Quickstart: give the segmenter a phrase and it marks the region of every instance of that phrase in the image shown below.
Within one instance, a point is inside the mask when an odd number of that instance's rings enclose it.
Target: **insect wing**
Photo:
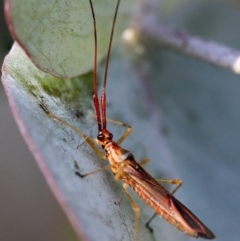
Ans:
[[[183,225],[184,228],[182,230],[179,225],[178,228],[185,232],[189,235],[195,237],[201,237],[207,239],[214,239],[215,235],[186,207],[166,190],[166,189],[141,167],[139,164],[136,163],[132,166],[128,166],[125,171],[150,197],[156,201],[160,207],[170,214],[172,218]],[[163,216],[166,220],[170,222],[167,218]]]
[[[174,206],[175,210],[176,208],[178,212],[191,229],[195,231],[199,237],[201,237],[207,239],[214,239],[215,237],[215,236],[212,231],[203,224],[194,214],[179,201],[176,198],[172,197],[171,201]]]
[[[169,207],[169,200],[172,196],[167,190],[139,165],[140,164],[135,163],[135,164],[130,166],[130,164],[125,170],[125,171],[136,183],[139,186],[155,200],[165,209],[170,212],[171,211]]]

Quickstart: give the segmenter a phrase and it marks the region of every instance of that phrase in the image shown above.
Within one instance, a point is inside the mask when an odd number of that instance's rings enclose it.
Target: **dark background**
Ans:
[[[78,240],[65,215],[53,195],[40,172],[32,155],[25,144],[11,113],[6,95],[1,84],[0,86],[0,241],[43,241],[41,240],[49,241]],[[3,11],[3,4],[1,1],[0,12],[0,62],[2,63],[5,56],[11,48],[12,40],[9,34],[5,21]]]

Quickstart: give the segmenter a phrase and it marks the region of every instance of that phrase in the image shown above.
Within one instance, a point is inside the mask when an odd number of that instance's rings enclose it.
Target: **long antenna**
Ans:
[[[102,130],[102,124],[100,110],[98,95],[97,93],[98,89],[97,69],[97,35],[96,24],[95,15],[93,7],[92,0],[89,0],[91,8],[93,20],[94,30],[94,90],[93,99],[96,112],[97,119],[98,125],[98,129],[99,131]]]
[[[97,117],[98,126],[98,130],[101,131],[102,129],[106,129],[106,87],[108,71],[108,67],[110,58],[111,49],[113,37],[115,26],[117,15],[118,10],[120,2],[120,0],[117,1],[117,5],[115,11],[112,27],[111,31],[110,40],[109,44],[107,57],[105,70],[104,81],[103,89],[101,97],[101,112],[100,114],[100,109],[98,96],[97,92],[98,90],[97,69],[97,37],[96,22],[94,10],[92,2],[92,0],[89,0],[91,8],[93,20],[94,30],[94,81],[94,90],[93,99]]]
[[[102,118],[102,128],[105,129],[106,129],[106,87],[108,71],[108,67],[110,58],[111,49],[113,37],[115,27],[116,17],[117,19],[117,14],[120,2],[120,0],[118,0],[117,5],[115,11],[112,27],[111,32],[110,40],[109,44],[107,57],[105,70],[104,81],[103,89],[101,99]]]

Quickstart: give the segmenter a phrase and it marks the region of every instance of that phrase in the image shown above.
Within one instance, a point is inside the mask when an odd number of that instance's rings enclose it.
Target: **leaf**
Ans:
[[[147,156],[152,160],[146,167],[153,176],[161,178],[178,178],[183,180],[183,186],[175,195],[208,226],[212,229],[220,241],[239,239],[239,195],[237,191],[239,187],[239,139],[240,133],[239,122],[239,77],[231,73],[182,56],[167,52],[154,45],[142,46],[145,54],[134,59],[121,49],[114,51],[111,59],[107,90],[108,96],[108,117],[133,125],[133,134],[123,143],[123,147],[133,152],[138,161]],[[87,82],[90,76],[83,76],[79,90],[68,86],[73,80],[66,80],[68,91],[64,90],[67,86],[57,86],[61,79],[56,79],[36,70],[23,53],[15,48],[5,61],[3,72],[3,82],[20,128],[53,190],[76,229],[85,239],[98,240],[132,240],[134,229],[134,214],[128,200],[122,193],[121,186],[114,182],[114,178],[109,172],[99,173],[86,179],[80,180],[74,175],[77,165],[84,172],[92,171],[103,164],[81,138],[72,131],[55,121],[48,118],[39,106],[42,101],[53,112],[93,137],[96,135],[96,123],[91,117],[91,91],[92,81]],[[176,23],[190,25],[196,32],[204,31],[205,37],[216,40],[220,39],[224,42],[239,46],[238,21],[238,10],[206,1],[202,3],[194,4],[183,9],[184,15],[180,10],[178,16],[172,16]],[[154,233],[152,238],[144,225],[141,226],[140,240],[192,240],[157,217],[153,222]],[[50,79],[50,87],[34,87],[30,84],[24,84],[23,80],[34,80],[36,75],[36,80],[45,83],[42,79]],[[134,196],[142,208],[141,219],[142,225],[146,222],[153,212]],[[122,130],[113,126],[109,126],[116,139]],[[62,92],[70,92],[70,97],[61,96]],[[206,18],[206,8],[211,19]],[[25,77],[27,69],[32,73]],[[83,99],[77,93],[86,94]],[[50,92],[56,83],[57,89]],[[229,28],[223,25],[226,21]],[[101,75],[104,70],[100,68]],[[179,21],[184,16],[185,20]]]
[[[60,0],[57,1],[53,0],[46,1],[38,0],[5,0],[5,13],[6,17],[12,37],[20,44],[35,64],[42,70],[55,76],[64,77],[75,77],[92,69],[94,52],[93,23],[89,0],[74,0],[70,1]],[[99,59],[101,59],[106,53],[109,42],[110,33],[115,6],[117,2],[110,0],[101,0],[101,2],[93,0],[94,10],[95,8],[97,22],[98,44]],[[131,8],[131,1],[123,2],[120,7],[118,17],[118,22],[115,33],[115,37],[117,40],[125,25],[126,27],[127,17]]]
[[[110,240],[132,240],[134,232],[134,214],[127,198],[123,193],[120,185],[114,182],[114,178],[109,172],[101,173],[81,179],[74,173],[78,171],[86,173],[96,169],[106,164],[98,159],[91,148],[85,142],[82,137],[75,133],[66,126],[54,120],[49,118],[40,106],[44,105],[47,109],[88,134],[92,133],[92,123],[96,123],[92,116],[91,99],[92,85],[92,74],[88,74],[79,78],[69,79],[60,79],[53,77],[38,70],[30,61],[16,42],[10,53],[5,60],[3,68],[3,82],[16,120],[24,137],[35,157],[51,188],[78,232],[81,236],[91,240]],[[141,232],[142,240],[149,240],[150,235],[144,227]]]

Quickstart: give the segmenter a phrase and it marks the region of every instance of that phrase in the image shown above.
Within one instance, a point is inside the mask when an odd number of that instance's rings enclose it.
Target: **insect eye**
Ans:
[[[114,138],[113,137],[113,134],[111,132],[109,135],[110,139]]]
[[[103,134],[99,134],[97,138],[99,141],[100,139],[100,141],[104,139],[104,135]]]

